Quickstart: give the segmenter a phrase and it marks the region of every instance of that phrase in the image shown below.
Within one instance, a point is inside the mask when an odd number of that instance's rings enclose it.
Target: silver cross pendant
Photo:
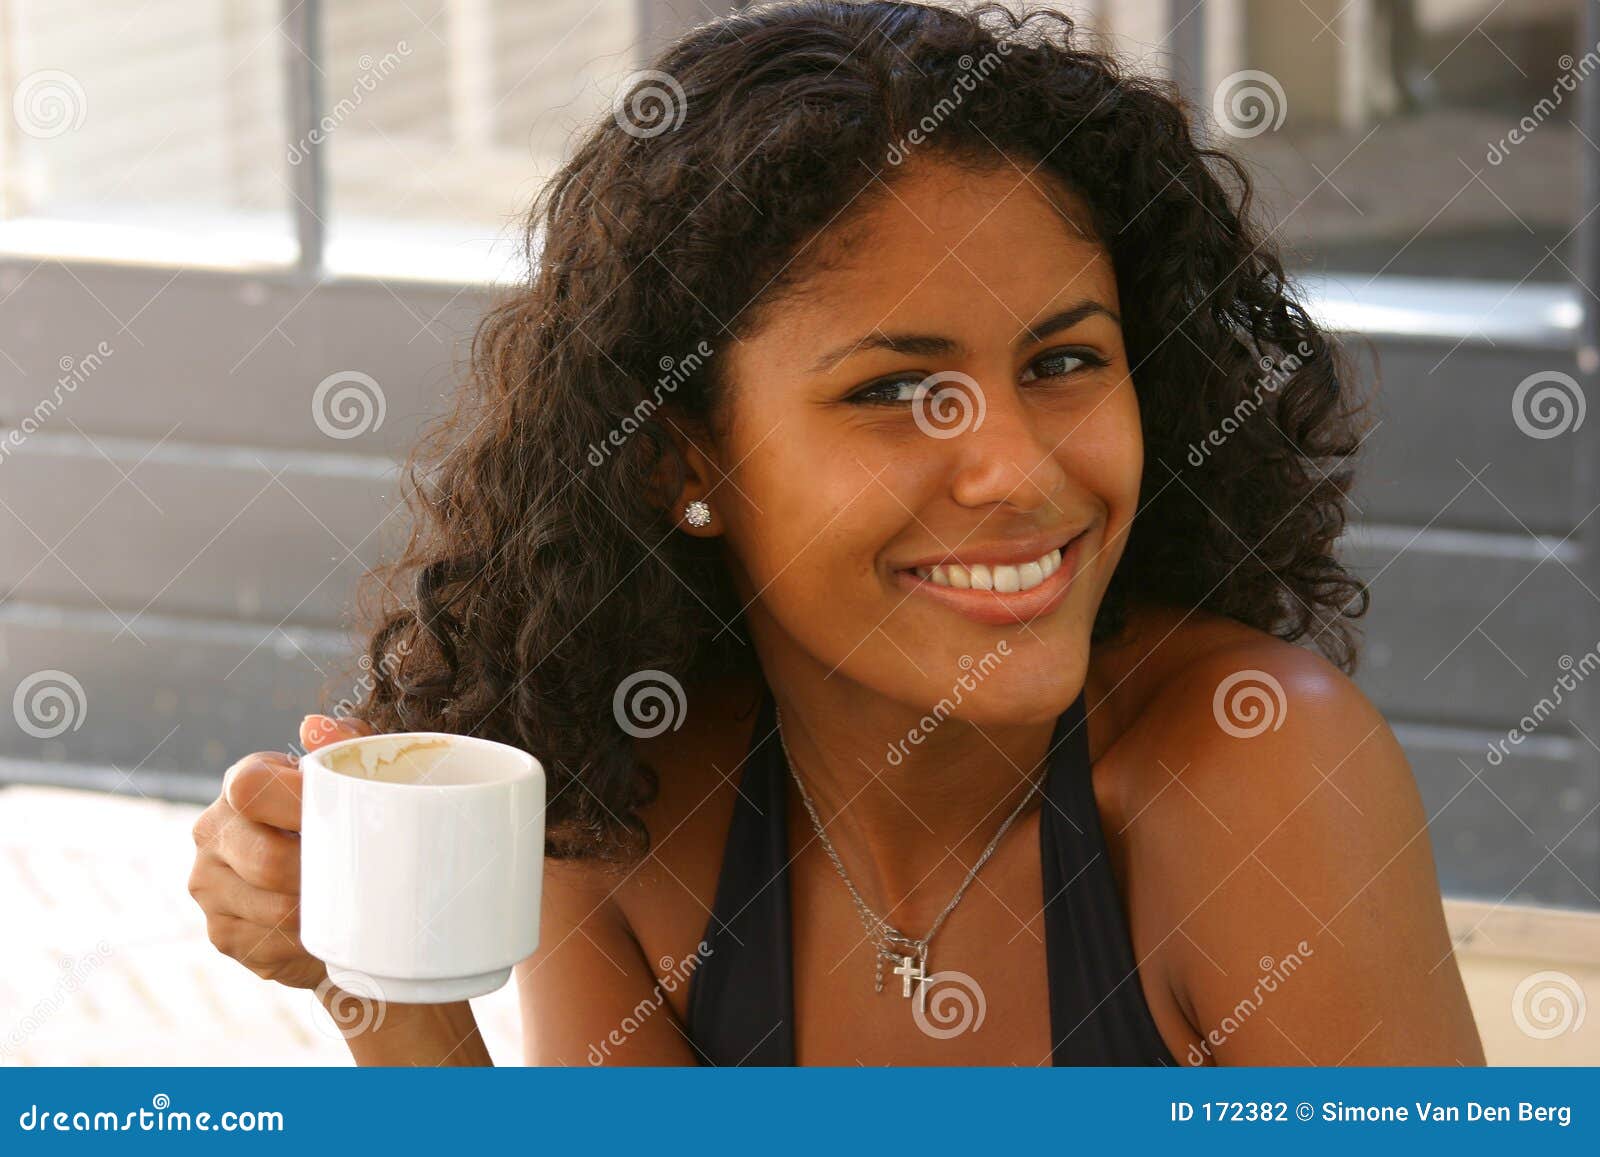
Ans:
[[[920,963],[915,962],[915,958],[906,954],[900,958],[900,964],[893,969],[894,973],[902,977],[903,983],[902,995],[907,998],[912,997],[912,984],[914,979],[920,983],[925,980],[925,973]]]

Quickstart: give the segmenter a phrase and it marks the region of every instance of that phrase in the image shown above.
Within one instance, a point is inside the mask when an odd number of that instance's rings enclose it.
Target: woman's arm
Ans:
[[[1380,713],[1344,674],[1311,653],[1270,639],[1209,657],[1183,675],[1182,725],[1174,728],[1165,791],[1133,821],[1144,862],[1154,863],[1173,905],[1165,915],[1179,996],[1212,1061],[1229,1065],[1482,1065],[1483,1052],[1448,935],[1423,807],[1404,753]],[[1283,708],[1268,706],[1270,725],[1248,738],[1228,733],[1217,720],[1228,701],[1212,706],[1218,686],[1242,670],[1260,687],[1266,674],[1283,688]]]
[[[343,1030],[353,1058],[358,1066],[493,1066],[493,1062],[482,1039],[472,1009],[466,1001],[448,1004],[361,1004],[356,997],[325,985],[318,993],[325,1010]]]
[[[668,970],[672,993],[659,981],[629,928],[616,896],[623,878],[589,865],[547,860],[542,902],[540,950],[517,967],[526,1060],[532,1065],[695,1065],[696,1056],[670,1000],[681,999],[688,982],[675,980],[680,970]]]

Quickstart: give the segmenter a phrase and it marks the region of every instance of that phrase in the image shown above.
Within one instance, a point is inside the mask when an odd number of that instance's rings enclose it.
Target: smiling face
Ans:
[[[1068,219],[1088,221],[1080,202],[1025,165],[980,172],[918,157],[849,229],[850,242],[825,232],[816,242],[830,257],[797,295],[772,305],[756,334],[719,352],[730,395],[707,480],[714,521],[697,534],[720,534],[769,681],[824,676],[847,697],[867,691],[923,712],[968,678],[956,715],[982,725],[1040,721],[1064,711],[1085,678],[1092,625],[1136,511],[1143,458],[1138,406],[1123,347],[1116,283],[1109,254]]]

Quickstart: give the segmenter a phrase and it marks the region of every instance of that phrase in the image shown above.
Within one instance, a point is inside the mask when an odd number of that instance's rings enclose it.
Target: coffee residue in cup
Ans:
[[[357,778],[384,782],[408,784],[427,781],[429,771],[435,766],[440,750],[449,746],[449,740],[440,738],[422,739],[399,735],[372,737],[330,753],[326,762],[332,771]],[[430,755],[419,757],[418,753],[426,749],[434,749]]]

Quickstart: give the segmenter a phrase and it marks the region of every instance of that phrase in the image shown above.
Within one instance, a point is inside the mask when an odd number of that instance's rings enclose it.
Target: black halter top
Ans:
[[[1092,786],[1083,692],[1058,719],[1052,738],[1039,824],[1053,1065],[1175,1065],[1144,998]],[[786,809],[789,773],[776,727],[776,708],[769,690],[763,694],[725,846],[713,908],[703,939],[708,947],[690,978],[687,1032],[702,1062],[720,1066],[795,1064],[791,916]]]

